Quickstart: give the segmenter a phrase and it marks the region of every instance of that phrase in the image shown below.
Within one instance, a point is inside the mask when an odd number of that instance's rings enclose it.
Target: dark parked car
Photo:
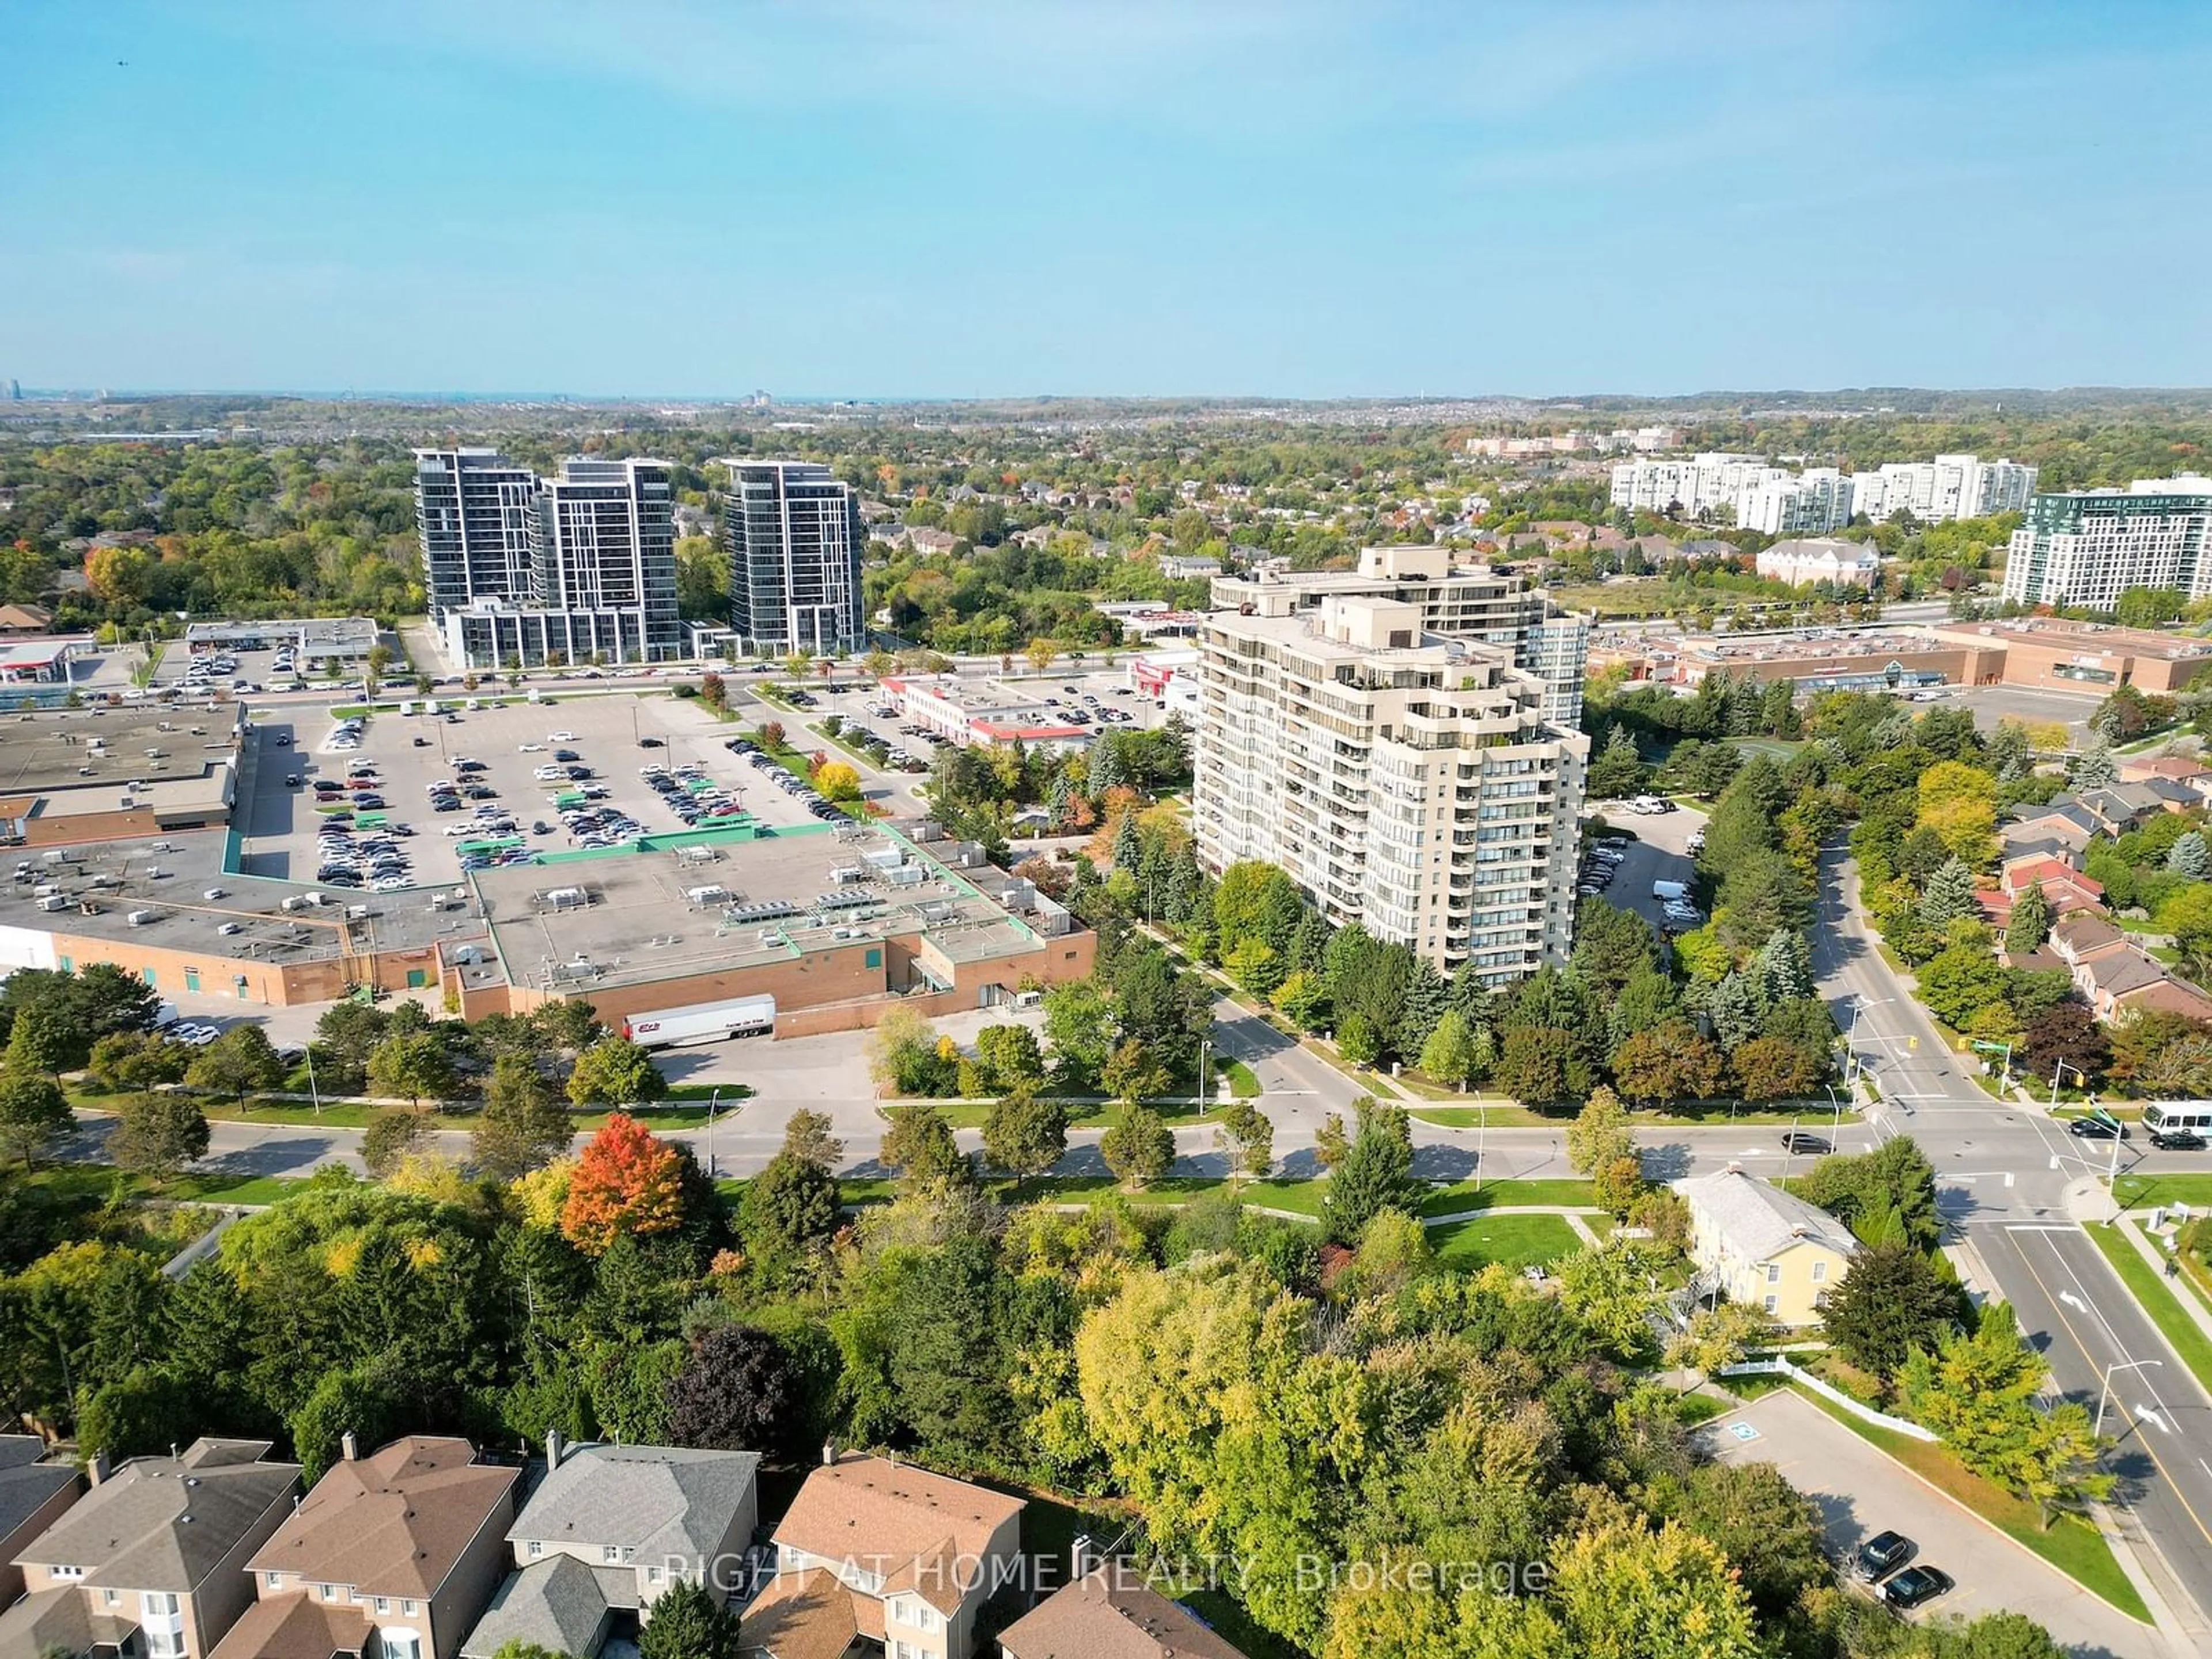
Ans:
[[[1866,1541],[1857,1552],[1851,1566],[1855,1576],[1863,1582],[1876,1583],[1909,1561],[1917,1549],[1912,1540],[1894,1530],[1885,1530]]]
[[[1915,1608],[1954,1589],[1954,1581],[1946,1573],[1932,1566],[1915,1565],[1899,1572],[1882,1586],[1882,1595],[1893,1607],[1904,1611]]]
[[[1787,1152],[1826,1155],[1833,1151],[1832,1145],[1827,1139],[1809,1132],[1792,1131],[1784,1133],[1781,1138],[1783,1146]]]
[[[2083,1117],[2070,1120],[2068,1126],[2069,1133],[2078,1138],[2100,1139],[2118,1139],[2124,1142],[2131,1138],[2125,1125],[2105,1119]]]
[[[2196,1151],[2203,1149],[2207,1143],[2205,1138],[2196,1131],[2185,1128],[2151,1131],[2148,1138],[2152,1146],[2162,1151]]]

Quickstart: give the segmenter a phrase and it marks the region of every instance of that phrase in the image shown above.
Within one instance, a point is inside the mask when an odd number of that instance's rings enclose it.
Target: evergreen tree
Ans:
[[[1753,971],[1761,994],[1761,1000],[1769,1006],[1813,994],[1815,982],[1809,950],[1802,933],[1784,927],[1771,933],[1753,963]]]
[[[738,1659],[739,1622],[703,1584],[678,1578],[654,1601],[637,1640],[641,1659]]]
[[[1094,798],[1103,798],[1109,790],[1123,785],[1127,780],[1117,748],[1107,738],[1103,737],[1093,744],[1089,752],[1088,775],[1090,791]]]
[[[2047,941],[2052,924],[2051,908],[2040,884],[2028,887],[2016,900],[2005,930],[2005,949],[2015,957],[2032,951]]]
[[[2117,781],[2117,766],[2104,744],[2094,744],[2076,757],[2069,769],[2069,787],[2077,792],[2109,787]]]
[[[2204,879],[2208,870],[2208,850],[2204,836],[2200,831],[2192,830],[2185,832],[2177,839],[2168,854],[2166,866],[2169,871],[2193,880]]]
[[[1432,963],[1426,957],[1415,958],[1405,988],[1403,1002],[1391,1030],[1390,1045],[1396,1054],[1408,1060],[1419,1055],[1450,1005],[1450,988]]]
[[[1702,1008],[1712,1023],[1715,1034],[1723,1047],[1729,1052],[1758,1036],[1764,1011],[1755,981],[1741,971],[1730,971],[1704,994]]]
[[[1055,833],[1062,832],[1066,825],[1073,793],[1066,775],[1064,771],[1055,771],[1048,791],[1046,803],[1052,828]]]
[[[1116,872],[1126,872],[1133,878],[1139,875],[1143,858],[1143,842],[1136,824],[1134,811],[1123,813],[1116,828],[1112,842],[1112,860]]]
[[[1316,973],[1322,969],[1330,933],[1328,924],[1317,909],[1307,908],[1292,933],[1288,949],[1289,964],[1292,970]]]
[[[1386,1209],[1417,1215],[1421,1186],[1413,1175],[1409,1124],[1404,1109],[1386,1106],[1365,1096],[1358,1103],[1358,1128],[1342,1162],[1334,1170],[1323,1202],[1325,1226],[1332,1241],[1350,1245],[1356,1242],[1370,1220]]]
[[[1977,917],[1980,913],[1976,899],[1973,875],[1966,864],[1954,856],[1948,860],[1932,874],[1923,890],[1919,909],[1920,921],[1932,933],[1941,937],[1954,921]]]

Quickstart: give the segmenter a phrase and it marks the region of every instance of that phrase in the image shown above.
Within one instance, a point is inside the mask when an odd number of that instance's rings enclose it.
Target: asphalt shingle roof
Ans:
[[[465,1439],[409,1436],[388,1444],[368,1457],[337,1462],[247,1565],[255,1573],[274,1570],[299,1574],[310,1582],[351,1585],[365,1593],[425,1599],[434,1596],[471,1540],[508,1499],[521,1474],[518,1468],[476,1463],[474,1447]]]
[[[77,1483],[79,1477],[76,1468],[65,1463],[43,1463],[38,1461],[45,1450],[44,1442],[35,1436],[0,1435],[0,1540],[8,1538],[63,1488]]]
[[[635,1575],[626,1569],[618,1573],[595,1568],[573,1556],[556,1555],[530,1564],[502,1583],[484,1613],[459,1649],[464,1659],[490,1659],[506,1643],[519,1641],[564,1655],[592,1652],[592,1642],[613,1605],[635,1605]],[[625,1580],[623,1596],[609,1595],[609,1579]]]
[[[261,1461],[271,1443],[201,1439],[178,1457],[132,1459],[91,1491],[17,1557],[18,1562],[82,1567],[85,1587],[184,1593],[196,1590],[275,1504],[282,1503],[297,1484],[298,1465]]]
[[[672,1553],[701,1556],[719,1547],[754,1486],[761,1457],[753,1453],[646,1446],[587,1445],[564,1451],[558,1466],[549,1472],[507,1534],[507,1540],[618,1546],[635,1550],[641,1559]]]
[[[1006,1659],[1243,1659],[1247,1657],[1182,1607],[1141,1583],[1116,1582],[1116,1569],[1110,1566],[1060,1589],[1003,1632],[1000,1641]]]
[[[1765,1261],[1802,1241],[1814,1241],[1849,1256],[1859,1249],[1856,1239],[1838,1218],[1790,1193],[1741,1170],[1732,1170],[1677,1181],[1675,1188],[1723,1234],[1737,1253],[1752,1261]]]

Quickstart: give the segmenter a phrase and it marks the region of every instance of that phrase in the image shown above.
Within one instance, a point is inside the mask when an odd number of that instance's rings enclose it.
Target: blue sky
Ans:
[[[646,395],[1249,394],[1267,396],[1688,392],[1716,388],[2212,384],[2206,101],[2212,7],[1762,0],[1756,3],[1307,3],[1305,0],[9,0],[0,9],[8,110],[0,125],[0,374],[37,386],[497,391]]]

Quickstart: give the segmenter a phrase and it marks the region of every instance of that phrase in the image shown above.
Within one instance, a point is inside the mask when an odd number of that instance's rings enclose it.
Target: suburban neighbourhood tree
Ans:
[[[571,1243],[591,1255],[603,1253],[618,1234],[647,1235],[672,1230],[682,1223],[684,1198],[681,1162],[676,1147],[655,1137],[635,1120],[617,1112],[598,1131],[579,1155],[562,1212],[561,1230]]]
[[[1221,1109],[1214,1136],[1215,1145],[1228,1153],[1232,1179],[1241,1176],[1265,1177],[1273,1167],[1273,1122],[1248,1100],[1237,1098]]]
[[[1883,1242],[1861,1252],[1851,1262],[1840,1284],[1831,1291],[1821,1313],[1827,1339],[1856,1364],[1887,1385],[1914,1353],[1931,1349],[1958,1316],[1957,1291],[1939,1279],[1924,1254],[1903,1239]]]
[[[886,1112],[887,1124],[879,1154],[882,1162],[911,1183],[923,1187],[950,1179],[965,1181],[973,1177],[973,1167],[968,1156],[958,1148],[950,1121],[940,1109],[921,1103],[891,1106]]]
[[[445,1098],[455,1091],[457,1079],[444,1040],[434,1032],[424,1031],[389,1036],[368,1056],[367,1076],[369,1090],[380,1095],[404,1097],[418,1110],[425,1098]]]
[[[1104,1133],[1100,1144],[1101,1156],[1118,1181],[1126,1188],[1144,1188],[1166,1175],[1176,1156],[1173,1134],[1157,1112],[1140,1104],[1126,1107],[1118,1120]]]
[[[1412,1173],[1412,1149],[1409,1122],[1403,1109],[1384,1105],[1369,1096],[1357,1103],[1358,1123],[1346,1155],[1333,1172],[1322,1201],[1324,1227],[1332,1241],[1353,1243],[1374,1216],[1387,1209],[1417,1214],[1421,1187]]]
[[[186,1095],[165,1091],[136,1094],[119,1103],[116,1125],[105,1146],[107,1154],[120,1167],[162,1179],[169,1178],[206,1153],[210,1139],[209,1123],[198,1103]]]
[[[647,1051],[625,1038],[611,1036],[600,1038],[578,1054],[568,1084],[568,1097],[578,1107],[623,1106],[652,1103],[666,1097],[667,1083]]]
[[[1039,1096],[1030,1087],[1023,1085],[993,1103],[981,1131],[985,1156],[990,1164],[1018,1178],[1044,1174],[1066,1153],[1067,1143],[1067,1113],[1065,1104],[1056,1098]]]
[[[472,1152],[477,1167],[500,1179],[508,1180],[566,1152],[574,1128],[553,1085],[532,1056],[505,1053],[495,1059],[485,1083],[483,1105],[472,1131]]]
[[[0,1141],[29,1169],[49,1137],[70,1122],[72,1115],[64,1092],[49,1074],[0,1065]]]
[[[757,1450],[773,1455],[795,1450],[797,1428],[805,1420],[805,1407],[799,1395],[799,1380],[783,1346],[767,1332],[740,1322],[715,1327],[698,1340],[668,1386],[668,1434],[673,1445],[724,1450]]]

